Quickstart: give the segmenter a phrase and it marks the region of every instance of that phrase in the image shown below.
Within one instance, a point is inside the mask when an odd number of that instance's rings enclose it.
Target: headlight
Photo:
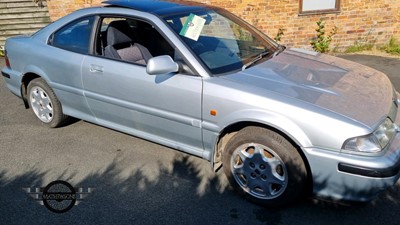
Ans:
[[[372,134],[360,137],[357,137],[349,139],[344,143],[343,148],[345,150],[355,151],[369,153],[375,153],[381,151],[388,145],[391,140],[395,135],[397,130],[397,126],[387,117],[385,120]]]

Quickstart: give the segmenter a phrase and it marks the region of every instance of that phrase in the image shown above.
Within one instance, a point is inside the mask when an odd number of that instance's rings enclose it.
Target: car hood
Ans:
[[[237,73],[229,75],[223,76],[223,79],[227,79],[245,85],[251,85],[255,91],[260,89],[277,93],[282,96],[294,98],[307,102],[342,115],[359,122],[371,128],[377,125],[383,118],[387,116],[393,103],[393,90],[392,85],[387,76],[382,73],[368,67],[342,59],[323,54],[319,54],[304,50],[294,49],[290,49],[267,61]]]

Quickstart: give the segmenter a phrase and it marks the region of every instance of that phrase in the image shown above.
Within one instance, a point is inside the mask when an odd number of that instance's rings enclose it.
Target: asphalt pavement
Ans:
[[[313,199],[307,199],[291,206],[281,209],[264,208],[248,202],[236,194],[227,183],[226,179],[222,173],[213,174],[208,162],[193,156],[118,132],[82,121],[75,121],[63,127],[55,129],[46,128],[39,123],[31,111],[24,108],[22,101],[8,91],[2,78],[0,80],[0,224],[191,224],[317,224],[400,224],[400,188],[399,184],[385,192],[372,202],[362,205],[345,206]],[[53,213],[35,200],[35,195],[26,191],[33,192],[38,188],[44,187],[54,180],[64,180],[85,192],[92,188],[90,193],[84,196],[80,203],[65,213]],[[400,91],[400,59],[360,55],[346,55],[341,57],[367,65],[386,73]],[[4,59],[0,59],[0,67],[4,67]]]

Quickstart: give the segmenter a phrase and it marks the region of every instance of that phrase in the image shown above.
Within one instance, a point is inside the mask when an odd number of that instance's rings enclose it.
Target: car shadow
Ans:
[[[74,117],[68,117],[68,119],[63,123],[59,126],[57,127],[59,128],[66,127],[74,124],[83,120],[79,119],[78,119]]]

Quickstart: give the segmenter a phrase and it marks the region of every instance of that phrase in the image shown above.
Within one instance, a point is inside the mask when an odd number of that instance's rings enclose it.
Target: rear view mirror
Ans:
[[[148,74],[153,75],[157,75],[169,73],[175,73],[179,71],[179,66],[170,56],[166,55],[161,55],[163,56],[159,56],[151,58],[149,60],[147,63],[147,67],[146,69]]]

